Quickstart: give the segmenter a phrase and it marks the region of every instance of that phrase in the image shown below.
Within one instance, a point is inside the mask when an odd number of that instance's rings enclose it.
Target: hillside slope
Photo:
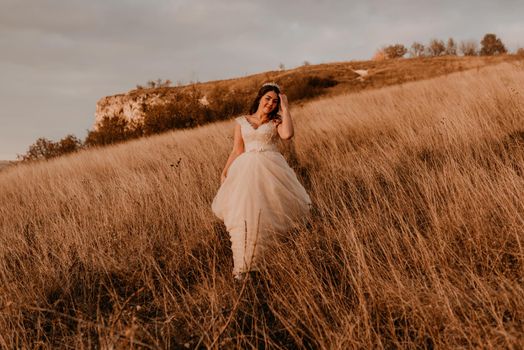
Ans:
[[[494,64],[523,60],[520,56],[510,55],[500,56],[468,57],[451,56],[418,58],[377,61],[355,61],[308,65],[282,71],[270,71],[239,78],[213,81],[176,87],[135,89],[123,94],[118,94],[101,98],[97,103],[94,122],[95,127],[104,117],[122,116],[129,120],[139,120],[143,117],[148,106],[168,103],[177,99],[177,91],[190,91],[194,89],[200,92],[206,104],[212,102],[217,98],[225,98],[224,95],[233,92],[251,95],[255,94],[262,83],[269,81],[275,81],[279,83],[291,99],[295,100],[300,96],[308,77],[312,77],[336,81],[336,86],[321,88],[323,96],[334,96],[340,94],[384,87],[410,81],[421,80],[464,70],[475,69]],[[366,76],[362,77],[354,71],[366,71]]]
[[[0,305],[0,342],[5,348],[45,346],[68,347],[165,348],[199,347],[242,348],[263,344],[270,347],[355,348],[475,348],[479,347],[512,348],[524,342],[523,234],[524,230],[524,65],[514,62],[356,94],[334,96],[291,108],[297,137],[282,147],[314,202],[314,210],[307,224],[292,231],[272,255],[257,295],[250,286],[237,290],[231,281],[232,262],[227,232],[209,208],[219,184],[219,175],[232,145],[232,121],[226,121],[83,152],[40,163],[16,166],[0,173]]]
[[[9,161],[0,160],[0,169],[1,171],[4,167],[5,168],[11,164],[11,162]]]

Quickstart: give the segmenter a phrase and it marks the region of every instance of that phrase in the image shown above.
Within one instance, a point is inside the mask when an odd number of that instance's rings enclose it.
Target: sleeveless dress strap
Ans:
[[[244,117],[242,116],[238,116],[240,117],[236,117],[235,120],[238,124],[243,125],[243,121]]]

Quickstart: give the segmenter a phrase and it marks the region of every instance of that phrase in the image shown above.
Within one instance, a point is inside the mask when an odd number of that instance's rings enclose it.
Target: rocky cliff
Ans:
[[[173,101],[177,98],[177,93],[182,92],[187,92],[191,93],[190,87],[167,87],[163,88],[139,89],[130,91],[127,93],[104,97],[99,100],[96,105],[95,119],[93,127],[96,130],[98,124],[102,121],[105,116],[110,117],[119,116],[124,118],[129,121],[133,120],[138,121],[142,119],[145,115],[144,111],[147,106],[152,106],[166,104]],[[200,100],[201,104],[205,105],[209,104],[205,95]]]

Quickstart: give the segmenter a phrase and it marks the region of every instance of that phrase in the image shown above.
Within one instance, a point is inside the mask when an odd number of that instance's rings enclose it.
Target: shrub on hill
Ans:
[[[98,129],[89,131],[85,141],[85,146],[106,145],[124,141],[133,138],[141,136],[141,131],[125,118],[121,116],[115,116],[111,117],[107,116],[102,119],[98,126]]]
[[[177,92],[176,97],[168,103],[163,105],[146,105],[144,111],[145,115],[142,122],[143,134],[148,135],[164,132],[169,130],[193,127],[213,121],[215,116],[210,108],[200,102],[201,95],[195,88],[192,92],[188,93]]]
[[[75,136],[70,134],[59,141],[55,142],[43,137],[39,138],[32,144],[24,155],[17,155],[18,159],[23,161],[42,160],[46,160],[65,154],[74,152],[80,150],[83,146],[82,141]]]
[[[302,76],[301,78],[295,79],[290,83],[286,83],[286,90],[285,92],[289,99],[293,101],[312,98],[320,95],[324,93],[326,89],[334,86],[338,84],[338,81],[331,76],[327,77],[311,76]]]
[[[208,106],[212,112],[213,120],[224,120],[231,116],[238,115],[247,111],[251,102],[252,95],[251,92],[246,90],[238,91],[231,90],[217,85],[208,94],[209,102]]]

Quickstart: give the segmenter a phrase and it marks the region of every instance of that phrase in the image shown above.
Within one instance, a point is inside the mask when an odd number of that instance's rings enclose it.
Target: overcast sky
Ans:
[[[487,31],[497,34],[511,51],[524,45],[524,1],[520,0],[438,0],[370,0],[366,1],[308,0],[148,0],[0,0],[0,159],[15,159],[17,154],[23,154],[38,137],[45,137],[56,141],[71,133],[83,140],[93,124],[96,102],[102,97],[128,91],[152,79],[169,79],[174,82],[204,81],[236,77],[276,69],[281,62],[288,68],[299,66],[306,60],[312,64],[370,58],[381,45],[399,42],[409,46],[414,40],[426,43],[432,38],[446,39],[451,36],[458,40],[472,39],[480,40]]]

